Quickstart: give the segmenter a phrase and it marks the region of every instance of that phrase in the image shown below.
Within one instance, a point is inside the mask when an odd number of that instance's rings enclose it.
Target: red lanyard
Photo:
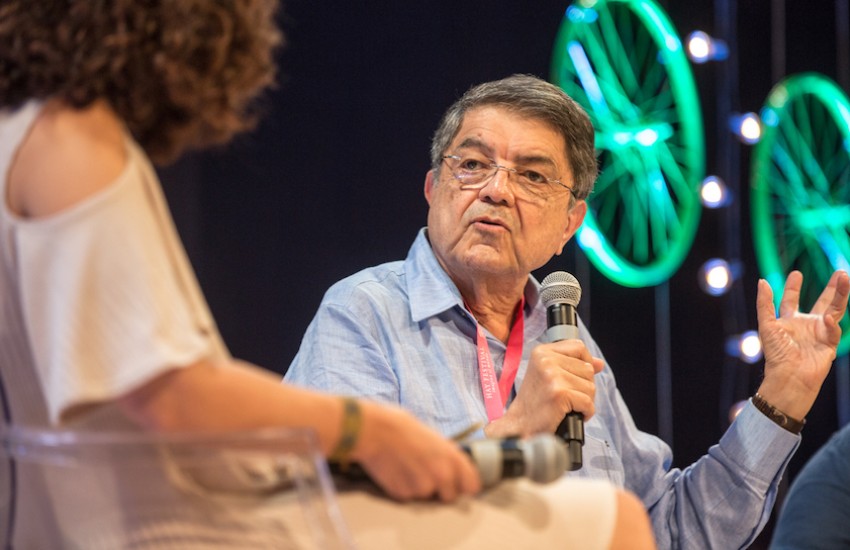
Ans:
[[[479,371],[483,395],[488,418],[491,422],[503,416],[504,409],[511,392],[522,356],[522,351],[524,335],[524,296],[521,301],[517,318],[511,329],[508,342],[501,376],[497,379],[491,356],[484,331],[480,324],[477,324],[477,334],[476,341]]]

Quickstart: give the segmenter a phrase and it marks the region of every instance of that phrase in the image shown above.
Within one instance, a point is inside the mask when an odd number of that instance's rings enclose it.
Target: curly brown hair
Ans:
[[[274,48],[283,40],[274,20],[277,0],[4,0],[0,5],[0,108],[16,108],[29,99],[59,99],[78,109],[102,98],[108,102],[153,160],[162,163],[175,159],[185,149],[226,142],[235,133],[252,127],[256,120],[253,99],[275,79]]]

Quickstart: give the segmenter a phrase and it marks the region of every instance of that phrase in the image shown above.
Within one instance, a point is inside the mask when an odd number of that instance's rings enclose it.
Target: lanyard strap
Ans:
[[[503,416],[505,407],[514,383],[522,356],[524,333],[524,296],[521,300],[517,318],[511,329],[509,337],[501,376],[497,379],[490,351],[484,331],[480,324],[476,323],[477,332],[476,341],[479,372],[486,411],[490,422]]]

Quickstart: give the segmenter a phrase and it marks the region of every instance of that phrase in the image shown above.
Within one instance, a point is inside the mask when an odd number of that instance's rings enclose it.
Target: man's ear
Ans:
[[[561,254],[565,245],[574,235],[577,232],[583,221],[587,212],[587,204],[585,200],[577,200],[568,213],[567,224],[563,233],[561,242],[556,254],[559,255]]]
[[[434,170],[430,169],[426,174],[424,185],[424,194],[427,202],[430,206],[431,203],[431,199],[434,187],[437,184],[434,180]]]

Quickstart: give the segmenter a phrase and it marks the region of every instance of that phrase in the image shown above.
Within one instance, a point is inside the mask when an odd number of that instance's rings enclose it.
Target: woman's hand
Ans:
[[[427,427],[403,410],[361,400],[363,423],[358,441],[351,458],[360,464],[375,482],[391,496],[399,500],[424,499],[436,496],[444,502],[450,502],[462,495],[474,494],[480,491],[481,486],[478,473],[471,460],[456,444]]]

